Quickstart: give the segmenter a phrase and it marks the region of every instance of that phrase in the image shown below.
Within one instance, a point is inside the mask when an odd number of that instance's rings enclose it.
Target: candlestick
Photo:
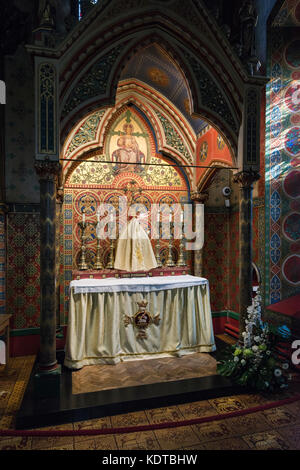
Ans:
[[[168,258],[166,264],[166,266],[170,267],[175,266],[175,264],[173,260],[172,250],[173,246],[172,238],[170,238],[168,244]]]
[[[110,251],[109,256],[108,263],[106,267],[108,269],[114,269],[114,240],[112,239],[110,239]]]
[[[179,255],[177,263],[177,266],[186,266],[186,264],[184,254],[184,242],[183,237],[180,238],[179,247]]]
[[[87,225],[84,220],[83,222],[79,222],[78,224],[81,229],[81,238],[82,242],[81,249],[81,255],[79,265],[79,270],[87,270],[88,268],[88,266],[86,262],[86,251],[85,240],[86,242],[85,232]]]
[[[158,237],[155,244],[155,254],[157,265],[157,267],[162,267],[162,264],[160,256],[160,225],[158,222]]]
[[[99,270],[104,269],[104,267],[101,260],[101,252],[100,237],[98,236],[98,232],[99,233],[97,229],[99,223],[99,219],[97,223],[93,223],[96,228],[97,243],[96,256],[96,260],[94,265],[94,269]]]

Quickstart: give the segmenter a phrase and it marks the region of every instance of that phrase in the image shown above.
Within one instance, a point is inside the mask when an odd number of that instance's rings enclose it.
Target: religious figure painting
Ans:
[[[123,172],[142,173],[145,168],[141,165],[148,161],[149,150],[148,137],[136,120],[133,119],[129,110],[124,117],[117,123],[114,129],[110,131],[109,148],[109,154],[111,159],[115,164],[113,168],[114,173],[117,174]]]

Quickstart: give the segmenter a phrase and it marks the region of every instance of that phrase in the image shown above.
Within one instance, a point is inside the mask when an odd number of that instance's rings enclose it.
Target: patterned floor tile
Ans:
[[[240,398],[236,397],[224,397],[222,398],[218,398],[209,400],[209,402],[215,409],[218,413],[229,413],[234,411],[238,411],[246,408],[245,404]]]
[[[235,434],[234,430],[227,424],[227,419],[222,421],[218,422],[217,421],[206,423],[194,425],[192,427],[199,439],[201,443],[205,443],[211,441],[216,440],[233,437]]]
[[[256,450],[289,450],[290,446],[285,440],[278,432],[274,431],[267,431],[269,432],[257,433],[245,436],[243,436],[243,440],[247,443],[250,448]]]
[[[58,443],[59,444],[55,445],[49,449],[44,449],[46,450],[55,451],[59,450],[64,451],[71,451],[75,450],[74,443],[73,444],[65,445],[61,445]],[[42,448],[41,450],[43,450]]]
[[[49,450],[63,447],[68,446],[73,446],[74,442],[74,437],[72,436],[63,436],[55,437],[57,436],[53,436],[49,437],[33,437],[32,440],[32,450]]]
[[[73,425],[75,431],[82,430],[103,429],[107,429],[112,427],[110,417],[106,417],[102,418],[97,418],[89,420],[77,422],[74,422]],[[78,436],[74,436],[75,442],[76,443],[84,440],[91,439],[91,435],[76,435]]]
[[[291,446],[290,448],[293,450],[300,450],[300,424],[298,424],[294,426],[289,426],[283,427],[278,430],[278,432]]]
[[[249,446],[247,444],[242,438],[236,437],[237,438],[223,439],[216,441],[212,441],[205,444],[203,444],[202,449],[205,450],[249,450]]]
[[[173,407],[166,407],[148,410],[145,411],[146,414],[148,419],[151,424],[155,424],[165,422],[181,421],[185,418],[184,417],[181,413],[179,408],[175,406]]]
[[[258,432],[267,431],[271,429],[271,425],[267,420],[263,413],[253,413],[255,414],[250,414],[242,416],[226,419],[226,425],[230,427],[232,431],[232,435],[239,436],[244,436],[242,435]]]
[[[205,448],[205,444],[201,444],[199,441],[197,444],[190,446],[184,446],[177,450],[186,450],[190,451],[197,450],[206,450]]]
[[[186,426],[182,427],[168,429],[154,430],[155,434],[160,445],[162,450],[177,450],[182,448],[182,447],[195,445],[199,443],[199,439],[197,435],[193,430],[191,426]]]
[[[118,450],[159,450],[160,448],[159,444],[154,434],[151,430],[146,432],[133,433],[125,434],[120,434],[115,436],[117,444]]]
[[[112,425],[114,428],[121,427],[131,426],[144,425],[148,425],[149,423],[146,413],[144,411],[140,411],[140,412],[129,413],[113,416],[111,418]]]
[[[32,437],[12,437],[8,438],[0,437],[0,450],[31,450],[32,446]]]
[[[117,450],[117,447],[115,439],[113,435],[109,435],[105,436],[103,436],[91,437],[90,435],[88,439],[87,439],[75,441],[75,450]]]
[[[74,444],[74,436],[50,436],[44,437],[34,436],[32,439],[32,449],[37,450],[51,449],[53,448],[69,446]],[[71,423],[62,425],[45,427],[39,429],[43,431],[73,430],[73,424]]]
[[[185,419],[192,419],[216,415],[216,411],[214,407],[207,401],[202,401],[200,402],[188,403],[186,404],[178,405],[178,407]]]
[[[289,425],[296,424],[297,420],[297,417],[284,407],[280,407],[278,408],[274,408],[267,410],[263,411],[263,413],[267,420],[273,427],[277,428],[286,425],[291,424]]]
[[[247,408],[252,408],[254,407],[263,405],[267,403],[267,398],[259,394],[255,394],[253,393],[251,394],[245,394],[236,396],[245,406]]]

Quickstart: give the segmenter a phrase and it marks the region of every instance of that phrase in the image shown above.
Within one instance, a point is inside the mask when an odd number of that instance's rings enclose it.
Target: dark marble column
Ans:
[[[208,199],[209,194],[205,192],[201,192],[203,193],[196,191],[192,192],[190,196],[193,204],[193,231],[196,231],[195,223],[195,219],[196,209],[197,204],[205,204],[205,203]],[[203,275],[203,249],[199,250],[194,250],[193,253],[192,257],[193,261],[193,274],[196,276],[202,277]]]
[[[55,280],[56,276],[55,265],[56,252],[55,247],[55,237],[56,233],[55,226],[56,204],[56,183],[58,174],[60,167],[59,163],[46,160],[41,161],[36,161],[35,166],[40,182],[40,269],[41,306],[40,329],[40,342],[39,361],[37,379],[43,378],[60,374],[60,367],[57,363],[56,354],[56,297]],[[49,381],[42,384],[41,381],[37,380],[39,390],[47,393],[47,387],[50,394],[51,388]],[[55,381],[52,380],[52,386]]]
[[[242,171],[234,175],[233,180],[236,183],[240,185],[239,214],[239,283],[240,317],[240,335],[242,334],[245,328],[245,320],[247,316],[247,307],[251,305],[252,301],[252,230],[253,216],[252,218],[253,203],[252,199],[253,183],[259,179],[260,175],[253,171],[250,170],[246,171]]]

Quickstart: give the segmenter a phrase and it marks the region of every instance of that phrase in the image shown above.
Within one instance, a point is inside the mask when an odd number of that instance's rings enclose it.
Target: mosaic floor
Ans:
[[[85,366],[80,370],[72,373],[72,393],[76,394],[93,392],[103,390],[142,385],[163,382],[181,380],[197,377],[202,377],[216,374],[216,360],[208,354],[197,353],[185,356],[180,358],[176,357],[171,357],[142,361],[131,361],[125,362],[115,365],[97,365]]]
[[[0,437],[0,450],[52,450],[56,449],[65,450],[133,450],[137,449],[154,450],[177,450],[181,449],[198,450],[251,450],[276,450],[300,450],[300,401],[294,403],[243,416],[195,425],[135,433],[98,436],[28,437]],[[246,394],[229,397],[212,399],[169,407],[153,409],[109,417],[45,428],[40,430],[52,429],[69,430],[113,428],[183,420],[216,415],[261,405],[285,398],[300,390],[300,378],[298,373],[291,384],[290,391],[274,396],[264,397],[258,394]],[[13,417],[20,403],[24,387],[23,383],[33,362],[31,358],[14,358],[11,366],[14,373],[6,379],[0,378],[0,389],[1,429],[13,429]]]

